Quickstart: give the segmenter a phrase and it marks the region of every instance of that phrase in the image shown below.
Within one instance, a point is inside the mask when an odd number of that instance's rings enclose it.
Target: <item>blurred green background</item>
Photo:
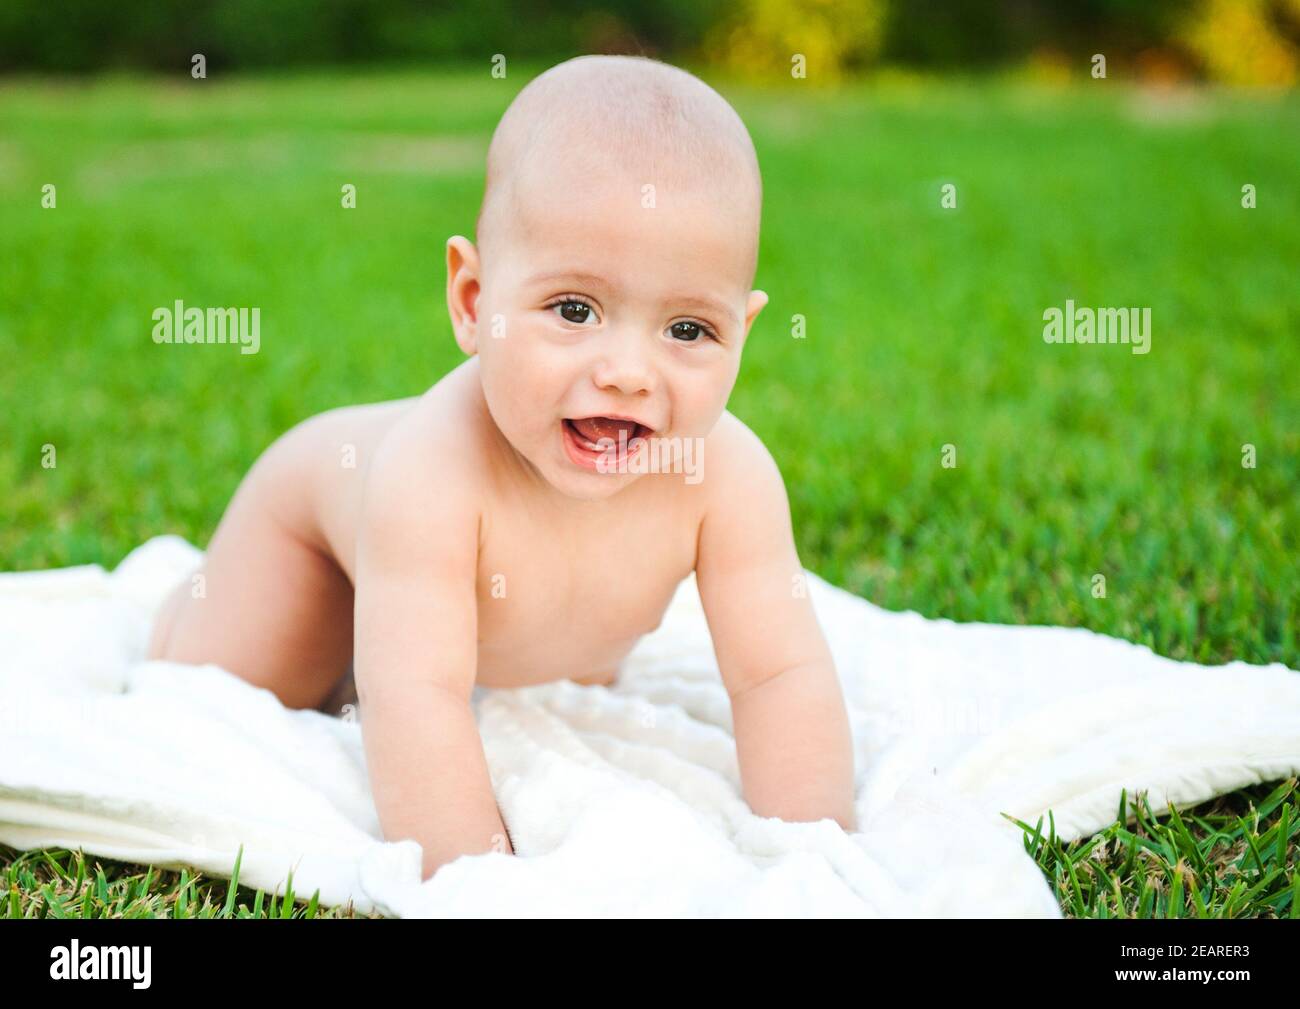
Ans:
[[[1165,80],[1199,77],[1231,84],[1288,85],[1295,81],[1300,40],[1300,0],[851,0],[614,0],[523,3],[495,0],[178,0],[110,4],[95,0],[7,0],[0,8],[0,71],[83,72],[111,69],[149,69],[171,73],[201,52],[218,73],[241,69],[458,60],[481,61],[496,53],[551,62],[580,53],[623,51],[718,67],[750,77],[787,73],[793,52],[807,57],[813,83],[825,83],[883,63],[951,69],[1025,63],[1048,77],[1075,74],[1094,53],[1121,64],[1130,78]]]
[[[786,476],[805,565],[880,604],[954,619],[1080,625],[1145,643],[1174,658],[1299,663],[1297,596],[1300,465],[1300,104],[1292,90],[1300,8],[1293,2],[891,4],[853,1],[723,4],[509,6],[325,3],[152,3],[125,18],[106,4],[19,0],[0,9],[0,190],[0,496],[0,570],[118,560],[139,542],[165,531],[205,544],[243,473],[272,439],[298,420],[332,406],[419,394],[459,360],[443,306],[443,241],[473,231],[489,132],[517,90],[553,61],[581,51],[639,51],[687,64],[731,99],[753,131],[767,187],[758,283],[773,299],[754,329],[731,408],[767,441]],[[153,344],[151,312],[180,298],[190,305],[260,306],[262,350]],[[1083,306],[1150,306],[1153,350],[1044,344],[1042,312],[1069,299]],[[1089,77],[1094,52],[1108,53],[1107,80]],[[792,52],[808,55],[808,78],[790,76]],[[190,77],[194,52],[207,53],[207,79]],[[357,186],[356,209],[340,207],[342,184]],[[940,208],[942,185],[956,186],[957,208]],[[492,54],[508,56],[505,78],[490,75]],[[1242,208],[1242,185],[1256,186],[1258,208]],[[807,317],[807,338],[791,338],[793,315]],[[57,468],[41,467],[45,444],[57,446]],[[956,446],[957,467],[941,467],[943,445]],[[44,185],[56,186],[57,207],[41,207]],[[1255,445],[1257,467],[1242,468],[1244,444]]]

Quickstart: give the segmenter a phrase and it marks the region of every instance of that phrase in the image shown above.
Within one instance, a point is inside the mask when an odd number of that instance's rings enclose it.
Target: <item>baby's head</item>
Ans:
[[[586,446],[606,438],[702,439],[720,418],[737,375],[744,340],[767,295],[751,290],[757,257],[762,184],[752,143],[741,119],[719,94],[685,71],[642,57],[588,56],[563,62],[527,84],[503,115],[489,147],[485,194],[476,229],[478,248],[459,235],[447,242],[448,305],[458,344],[467,354],[478,354],[485,401],[497,428],[530,469],[567,496],[588,499],[607,498],[637,478],[637,465],[611,467]]]

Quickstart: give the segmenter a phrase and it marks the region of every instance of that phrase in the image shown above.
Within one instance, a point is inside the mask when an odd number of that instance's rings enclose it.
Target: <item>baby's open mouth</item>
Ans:
[[[566,418],[563,423],[580,447],[592,452],[618,450],[620,443],[629,444],[636,438],[646,438],[653,430],[631,418],[603,417]]]
[[[640,455],[654,429],[631,418],[621,417],[596,416],[581,418],[565,418],[562,422],[562,437],[569,460],[582,469],[601,473],[622,472],[632,459]]]

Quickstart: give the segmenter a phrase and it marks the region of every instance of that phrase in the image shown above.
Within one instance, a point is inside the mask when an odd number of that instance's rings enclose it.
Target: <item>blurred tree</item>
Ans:
[[[1100,52],[1119,57],[1159,45],[1174,35],[1199,0],[1075,0],[1065,3],[1048,0],[943,0],[924,4],[899,2],[892,4],[886,27],[885,50],[892,59],[939,68],[992,65],[1029,59],[1035,53],[1060,51],[1076,63]]]
[[[1181,37],[1185,44],[1204,66],[1207,74],[1212,80],[1233,85],[1289,86],[1295,82],[1297,71],[1297,48],[1283,35],[1279,20],[1274,17],[1274,6],[1265,0],[1207,0],[1184,27]],[[1300,2],[1289,0],[1286,5],[1278,5],[1278,14],[1285,15],[1285,6],[1300,20]]]
[[[474,4],[445,0],[155,0],[147,3],[113,4],[98,0],[0,0],[0,71],[28,70],[81,72],[126,67],[171,71],[188,67],[191,54],[204,52],[211,68],[228,69],[367,62],[488,59],[494,52],[521,59],[557,59],[593,50],[669,54],[691,50],[724,9],[722,0],[664,0],[651,6],[631,0],[606,0],[595,5],[575,0],[523,4],[512,0],[475,0]]]
[[[744,0],[731,15],[708,34],[702,55],[709,61],[744,76],[799,76],[806,70],[806,79],[815,84],[834,83],[851,70],[860,69],[874,60],[880,51],[887,6],[884,0]]]
[[[100,0],[0,0],[0,71],[81,72],[128,68],[187,73],[191,54],[204,53],[211,74],[235,69],[392,62],[485,61],[498,52],[512,60],[553,61],[584,52],[633,52],[672,60],[695,56],[739,74],[788,77],[799,53],[809,82],[831,82],[880,60],[941,69],[1021,64],[1052,73],[1077,73],[1094,53],[1106,53],[1114,76],[1172,80],[1188,71],[1235,84],[1290,84],[1300,61],[1300,0],[927,0],[665,0],[650,5],[635,0],[542,0],[536,3],[502,0],[167,0],[116,4]]]

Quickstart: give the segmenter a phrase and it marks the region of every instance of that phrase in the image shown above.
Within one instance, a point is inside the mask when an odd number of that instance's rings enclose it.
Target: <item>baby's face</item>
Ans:
[[[633,177],[586,168],[579,177],[522,179],[511,215],[483,255],[474,334],[485,397],[493,419],[511,446],[552,486],[568,496],[591,500],[609,497],[639,477],[636,464],[618,466],[618,452],[598,460],[600,439],[636,438],[703,439],[719,419],[737,377],[743,343],[767,295],[750,289],[755,225],[704,188],[660,187],[653,191]],[[680,475],[653,474],[653,479],[683,479]]]

